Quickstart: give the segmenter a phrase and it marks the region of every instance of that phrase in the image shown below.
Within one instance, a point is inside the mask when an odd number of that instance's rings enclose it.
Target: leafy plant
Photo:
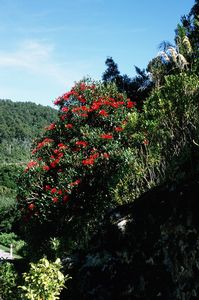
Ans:
[[[187,179],[194,176],[199,170],[198,157],[198,150],[195,142],[199,141],[199,107],[198,103],[199,91],[199,76],[182,73],[177,75],[165,76],[165,84],[159,89],[155,89],[149,98],[145,101],[142,114],[137,115],[134,113],[129,117],[129,121],[126,128],[129,134],[129,154],[133,159],[129,160],[130,165],[126,173],[114,189],[115,197],[123,201],[127,202],[131,201],[147,190],[157,185],[167,182],[176,182]]]
[[[25,299],[34,300],[54,300],[59,299],[60,292],[64,287],[64,283],[71,278],[68,276],[64,276],[61,271],[61,262],[59,258],[54,262],[49,262],[46,258],[42,258],[36,263],[31,263],[29,272],[23,274],[24,281],[24,285],[18,287],[22,292],[21,298],[25,300]]]
[[[18,299],[17,293],[16,291],[18,276],[14,268],[14,266],[12,263],[4,261],[3,261],[1,262],[0,263],[0,299],[5,300],[9,300]]]

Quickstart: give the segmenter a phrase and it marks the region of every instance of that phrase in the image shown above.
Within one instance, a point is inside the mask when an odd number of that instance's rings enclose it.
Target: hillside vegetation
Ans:
[[[0,100],[0,163],[15,163],[21,161],[27,160],[29,157],[31,142],[33,139],[41,135],[42,131],[46,125],[55,120],[57,114],[56,110],[50,107],[46,107],[29,102],[13,102],[10,100]]]
[[[0,207],[4,206],[8,206],[15,201],[15,191],[17,184],[17,179],[20,171],[25,163],[29,160],[30,154],[31,144],[33,140],[41,135],[46,125],[56,119],[57,111],[50,107],[46,107],[29,102],[14,102],[10,100],[4,100],[0,99]]]

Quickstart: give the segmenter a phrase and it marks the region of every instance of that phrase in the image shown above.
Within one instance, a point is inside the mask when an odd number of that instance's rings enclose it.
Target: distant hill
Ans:
[[[54,109],[48,106],[37,105],[37,104],[30,102],[14,102],[10,100],[0,100],[0,163],[14,163],[27,160],[30,152],[30,148],[32,140],[37,137],[42,133],[45,126],[52,122],[56,120],[57,116],[57,111]]]

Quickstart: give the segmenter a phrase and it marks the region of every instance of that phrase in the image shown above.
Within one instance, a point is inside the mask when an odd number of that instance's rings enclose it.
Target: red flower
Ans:
[[[107,111],[103,110],[101,110],[100,109],[99,114],[106,117],[107,115],[108,117],[108,115]]]
[[[57,105],[61,103],[62,101],[61,97],[57,98],[54,102],[55,105]]]
[[[86,106],[82,106],[79,108],[83,111],[89,111],[90,109]]]
[[[46,185],[45,188],[47,190],[51,190],[51,186],[50,185]]]
[[[89,144],[87,142],[83,141],[77,141],[75,144],[79,146],[85,147]]]
[[[94,162],[94,158],[87,158],[89,159],[82,160],[82,164],[85,165],[93,165],[95,161]]]
[[[47,128],[46,126],[46,130],[51,130],[55,129],[56,125],[55,123],[51,123]]]
[[[30,169],[33,168],[39,164],[35,161],[30,161],[27,165],[24,171],[25,172],[26,172]]]
[[[95,154],[91,154],[90,157],[90,158],[95,159],[99,157],[99,153],[93,153]]]
[[[60,148],[65,148],[66,147],[63,143],[59,143],[58,146]]]
[[[65,124],[65,128],[69,128],[68,129],[73,127],[73,125],[71,124]]]
[[[60,195],[62,195],[62,193],[63,193],[61,189],[60,189],[56,192]]]
[[[92,110],[96,110],[100,108],[101,104],[102,103],[97,102],[93,102],[93,103],[91,107]]]
[[[51,191],[52,194],[57,193],[57,189],[56,188],[52,188]]]
[[[28,208],[30,209],[28,210],[33,210],[35,208],[35,204],[34,203],[30,203],[32,204],[29,204]]]
[[[44,165],[43,168],[44,171],[49,171],[50,169],[50,167],[46,165]]]
[[[60,118],[63,122],[66,118],[68,116],[65,114],[66,115],[61,115]]]
[[[52,201],[53,199],[53,203],[57,203],[58,202],[58,198],[57,197],[53,197]]]
[[[111,103],[111,106],[115,108],[118,108],[119,106],[120,105],[116,102],[112,102],[114,103]]]
[[[69,108],[68,107],[64,107],[60,110],[62,110],[62,112],[68,112],[69,110]]]
[[[108,153],[104,153],[103,156],[104,158],[109,159],[110,155]]]
[[[65,100],[69,100],[69,99],[71,95],[75,95],[77,93],[75,91],[71,90],[71,91],[66,93],[61,97]]]
[[[88,114],[86,113],[82,113],[80,114],[79,115],[79,116],[84,117],[88,117]]]
[[[128,101],[127,102],[127,108],[133,108],[136,104],[136,102]]]
[[[101,136],[100,137],[104,139],[112,139],[113,137],[113,135],[109,134],[101,134]]]
[[[120,132],[124,130],[122,127],[116,127],[113,129],[117,132]]]
[[[80,82],[80,88],[83,92],[86,88],[86,84],[82,82],[81,84]]]
[[[53,168],[55,168],[57,164],[56,160],[52,162],[51,161],[50,166]]]
[[[86,103],[86,100],[81,96],[79,96],[77,97],[80,102],[82,103]]]

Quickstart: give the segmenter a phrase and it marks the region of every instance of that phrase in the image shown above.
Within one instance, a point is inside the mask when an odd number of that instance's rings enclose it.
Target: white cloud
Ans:
[[[74,80],[79,78],[84,70],[87,69],[87,62],[78,62],[78,65],[76,69],[74,67],[71,63],[66,61],[64,65],[62,63],[55,61],[53,56],[54,52],[54,46],[47,44],[43,42],[32,40],[28,40],[21,43],[16,51],[12,52],[0,52],[0,67],[9,68],[12,70],[12,68],[16,68],[33,73],[35,75],[43,75],[46,77],[50,77],[57,81],[60,85],[64,85],[64,86],[73,84]]]
[[[63,62],[59,60],[55,59],[56,49],[54,45],[50,45],[43,41],[33,40],[26,40],[21,43],[15,51],[6,52],[0,51],[0,98],[7,98],[25,101],[24,99],[30,99],[30,94],[32,100],[37,99],[36,103],[49,103],[49,99],[53,99],[72,87],[75,81],[78,81],[88,74],[88,70],[92,70],[92,61],[82,60],[78,59],[74,60],[67,59]]]
[[[0,66],[7,67],[20,67],[34,70],[37,69],[39,63],[43,63],[47,61],[50,58],[53,48],[52,46],[45,45],[37,41],[35,41],[30,40],[22,43],[16,51],[8,53],[0,52]]]

